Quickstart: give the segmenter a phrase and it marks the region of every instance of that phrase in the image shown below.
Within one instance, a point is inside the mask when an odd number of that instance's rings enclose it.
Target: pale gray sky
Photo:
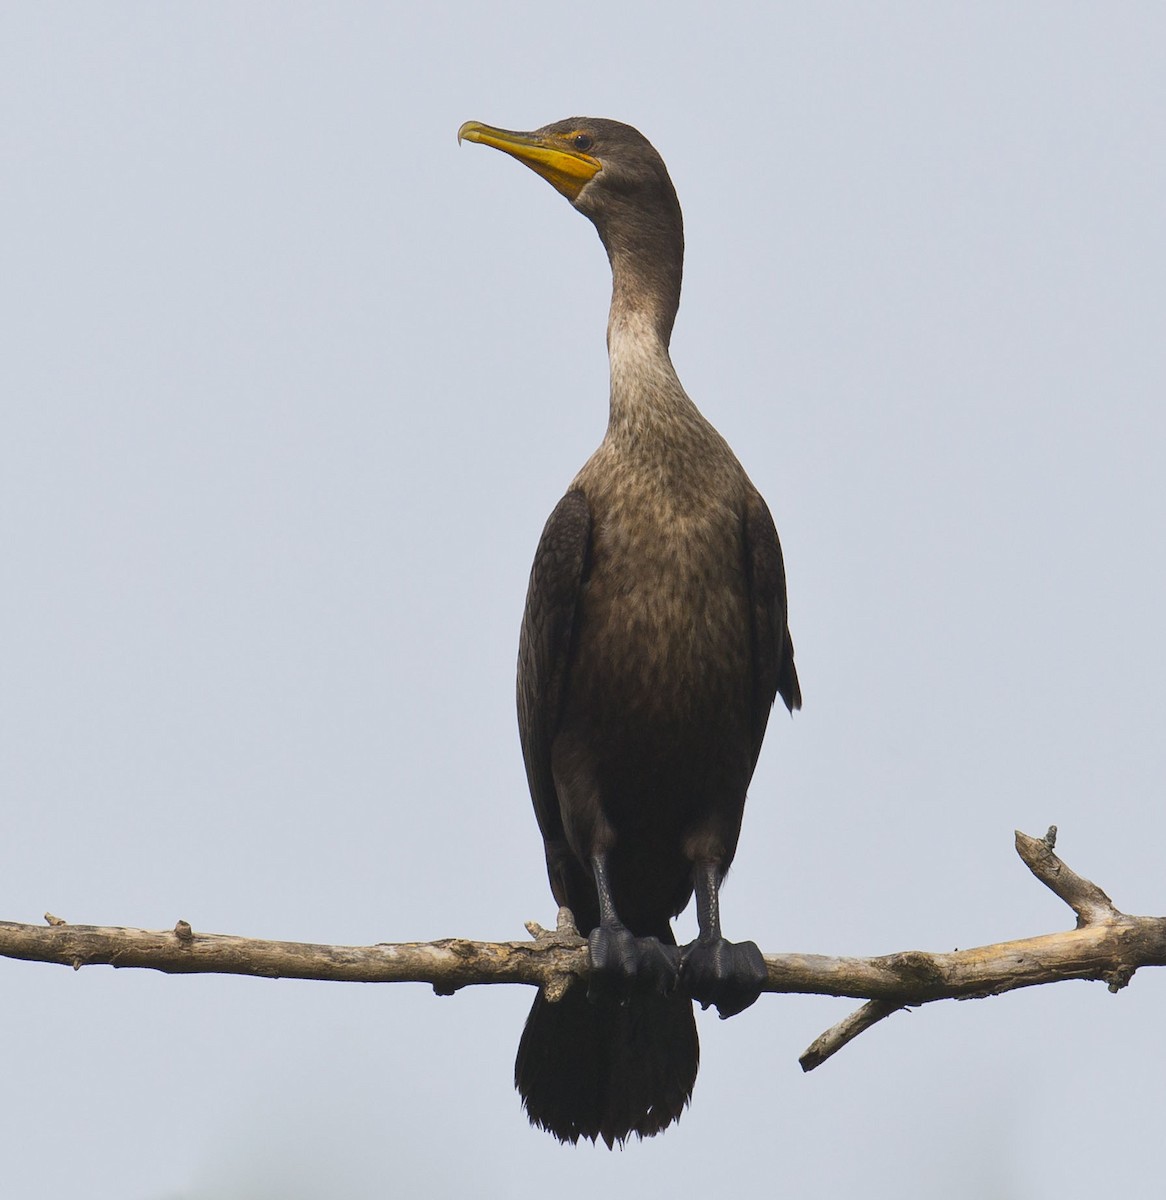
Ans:
[[[0,918],[171,927],[331,942],[520,936],[524,918],[554,918],[512,716],[513,660],[529,562],[544,518],[604,431],[607,264],[593,229],[544,183],[503,155],[454,141],[466,118],[524,129],[573,114],[612,116],[642,128],[668,161],[686,214],[689,264],[673,355],[688,390],[731,442],[773,509],[785,546],[804,713],[773,719],[724,903],[727,932],[768,949],[845,953],[961,947],[1070,926],[1071,913],[1029,877],[1011,850],[1011,830],[1060,825],[1063,856],[1132,912],[1163,913],[1166,431],[1166,13],[1157,5],[701,5],[11,4],[0,7],[0,381],[4,434],[0,442]],[[796,1056],[849,1002],[770,996],[730,1023],[701,1018],[702,1067],[691,1111],[666,1136],[623,1150],[565,1149],[527,1127],[510,1084],[529,992],[477,988],[440,1000],[422,986],[368,987],[0,963],[6,1034],[0,1116],[3,1193],[17,1200],[361,1200],[400,1195],[515,1197],[773,1192],[790,1196],[1037,1198],[1157,1192],[1166,973],[1145,971],[1121,994],[1078,983],[894,1017],[807,1078]]]

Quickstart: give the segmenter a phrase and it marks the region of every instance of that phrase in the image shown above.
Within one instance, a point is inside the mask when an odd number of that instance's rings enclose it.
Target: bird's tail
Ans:
[[[528,1017],[516,1057],[515,1082],[531,1122],[566,1142],[601,1137],[609,1148],[634,1133],[642,1137],[654,1135],[679,1118],[690,1098],[698,1069],[699,1045],[691,1000],[684,993],[631,995],[623,1004],[592,1003],[578,984],[554,1004],[545,1000],[540,990]]]

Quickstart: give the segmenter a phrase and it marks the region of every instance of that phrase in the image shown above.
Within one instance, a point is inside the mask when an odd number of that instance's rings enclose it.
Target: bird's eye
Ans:
[[[581,151],[586,151],[592,148],[593,143],[593,139],[585,133],[578,133],[573,138],[573,144],[575,148]]]

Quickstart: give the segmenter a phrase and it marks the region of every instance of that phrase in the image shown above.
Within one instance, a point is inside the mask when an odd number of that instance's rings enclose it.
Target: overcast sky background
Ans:
[[[1166,357],[1166,14],[1160,5],[947,4],[667,6],[592,5],[8,4],[0,8],[0,815],[0,917],[199,930],[336,943],[522,935],[523,920],[554,918],[512,714],[514,654],[529,564],[544,519],[605,429],[608,267],[592,227],[532,173],[499,153],[454,141],[466,118],[525,129],[576,113],[620,118],[644,130],[668,162],[687,217],[687,283],[672,348],[679,375],[767,497],[783,536],[804,712],[772,721],[723,906],[727,934],[776,950],[863,954],[962,947],[1070,927],[1072,913],[1030,877],[1011,849],[1012,830],[1059,825],[1061,854],[1130,912],[1165,913]],[[807,1077],[796,1056],[852,1002],[769,996],[731,1023],[701,1017],[702,1066],[691,1110],[667,1135],[623,1150],[567,1149],[527,1127],[510,1080],[529,990],[479,987],[442,1000],[426,989],[66,969],[3,960],[2,1193],[17,1200],[362,1200],[387,1196],[718,1195],[1028,1198],[1155,1193],[1160,1186],[1166,972],[1144,970],[1122,994],[1080,982],[893,1017]]]

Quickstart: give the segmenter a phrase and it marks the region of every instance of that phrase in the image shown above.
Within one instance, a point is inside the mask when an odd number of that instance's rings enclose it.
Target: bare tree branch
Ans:
[[[1166,917],[1131,916],[1120,912],[1102,890],[1067,867],[1054,852],[1055,827],[1041,840],[1016,832],[1016,849],[1032,873],[1077,913],[1076,929],[949,953],[910,951],[870,958],[796,954],[767,954],[767,991],[862,998],[870,1002],[818,1038],[799,1060],[806,1071],[814,1068],[862,1032],[898,1010],[942,999],[984,997],[1015,989],[1074,979],[1104,980],[1114,992],[1125,986],[1139,967],[1166,965]],[[46,913],[47,927],[0,921],[0,956],[80,967],[99,964],[153,969],[169,973],[212,973],[357,982],[423,982],[445,995],[469,985],[512,983],[540,986],[555,1001],[576,981],[586,981],[590,970],[587,942],[577,934],[570,912],[562,909],[554,932],[528,922],[532,940],[494,943],[455,938],[425,943],[382,944],[360,947],[273,941],[197,932],[184,920],[168,931],[73,925]]]
[[[944,998],[967,999],[999,994],[1008,990],[1071,979],[1104,980],[1112,993],[1127,985],[1138,967],[1166,963],[1166,918],[1128,916],[1120,912],[1103,890],[1070,869],[1054,852],[1057,830],[1053,825],[1041,840],[1015,830],[1016,851],[1035,876],[1078,914],[1076,930],[945,954],[910,952],[869,960],[848,960],[860,968],[897,966],[905,971],[898,987],[891,979],[889,990],[864,990],[858,994],[872,997],[872,1001],[818,1037],[798,1060],[804,1071],[811,1071],[869,1027],[900,1009]]]
[[[449,994],[471,984],[524,983],[550,988],[562,995],[564,978],[585,978],[589,970],[587,942],[576,934],[566,909],[566,927],[552,932],[528,923],[533,941],[491,943],[452,938],[433,942],[345,946],[276,941],[194,931],[188,922],[180,920],[173,930],[163,931],[68,924],[55,917],[47,927],[0,921],[0,956],[80,967],[94,965],[146,968],[174,974],[209,973],[373,983],[414,982],[430,983],[439,994]]]

